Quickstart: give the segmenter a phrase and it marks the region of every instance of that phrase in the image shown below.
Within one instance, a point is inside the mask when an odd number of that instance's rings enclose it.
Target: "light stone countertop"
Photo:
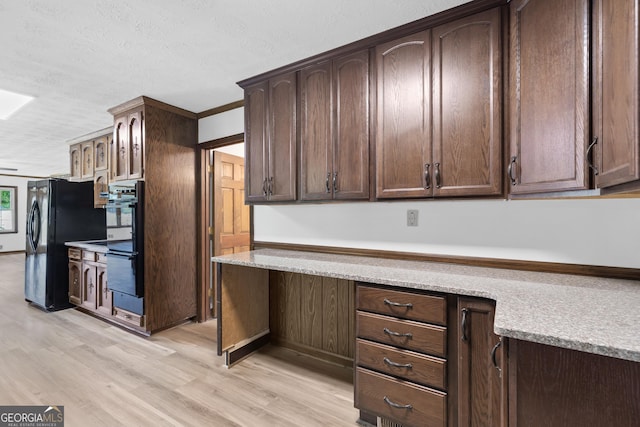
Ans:
[[[640,281],[625,280],[456,265],[443,263],[396,260],[368,257],[269,249],[260,249],[254,251],[215,257],[211,261],[221,263],[353,280],[416,289],[492,299],[496,302],[494,329],[496,334],[506,337],[640,362]]]
[[[89,241],[75,241],[65,242],[65,246],[71,247],[75,247],[92,251],[102,253],[106,253],[108,249],[105,243],[107,240],[93,240]]]

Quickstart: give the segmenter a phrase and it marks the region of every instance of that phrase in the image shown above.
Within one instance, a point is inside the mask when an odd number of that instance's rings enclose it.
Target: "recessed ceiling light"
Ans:
[[[24,95],[0,89],[0,120],[6,120],[14,113],[34,98],[31,96]]]

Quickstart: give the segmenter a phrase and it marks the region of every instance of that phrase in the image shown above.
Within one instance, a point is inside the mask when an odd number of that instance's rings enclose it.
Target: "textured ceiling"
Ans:
[[[462,0],[339,0],[310,1],[302,0],[101,0],[97,1],[77,0],[0,0],[0,88],[33,96],[37,98],[6,121],[0,120],[0,168],[17,168],[18,172],[1,170],[0,174],[39,176],[68,173],[68,140],[108,127],[113,122],[106,110],[142,94],[197,113],[241,99],[242,92],[235,82],[286,64],[314,55],[466,2]]]

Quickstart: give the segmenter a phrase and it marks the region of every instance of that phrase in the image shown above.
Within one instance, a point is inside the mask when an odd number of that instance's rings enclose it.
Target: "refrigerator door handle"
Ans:
[[[37,250],[39,240],[40,236],[41,226],[41,218],[40,209],[38,203],[34,202],[32,206],[31,211],[29,215],[28,226],[29,241],[34,252]]]

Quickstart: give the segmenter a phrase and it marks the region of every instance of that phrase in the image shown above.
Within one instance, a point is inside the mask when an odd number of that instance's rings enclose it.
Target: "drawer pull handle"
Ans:
[[[387,328],[384,328],[383,331],[386,334],[391,335],[389,336],[408,338],[412,338],[412,333],[401,333],[392,331]]]
[[[413,410],[413,406],[409,404],[404,405],[396,403],[392,401],[386,396],[384,396],[383,399],[385,403],[394,408],[411,410],[412,408]]]
[[[384,304],[395,307],[414,308],[412,303],[399,303],[391,301],[386,298],[383,300]]]
[[[410,363],[403,364],[397,363],[392,361],[386,357],[384,357],[383,360],[384,363],[390,366],[398,368],[403,368],[412,369],[412,364]]]

